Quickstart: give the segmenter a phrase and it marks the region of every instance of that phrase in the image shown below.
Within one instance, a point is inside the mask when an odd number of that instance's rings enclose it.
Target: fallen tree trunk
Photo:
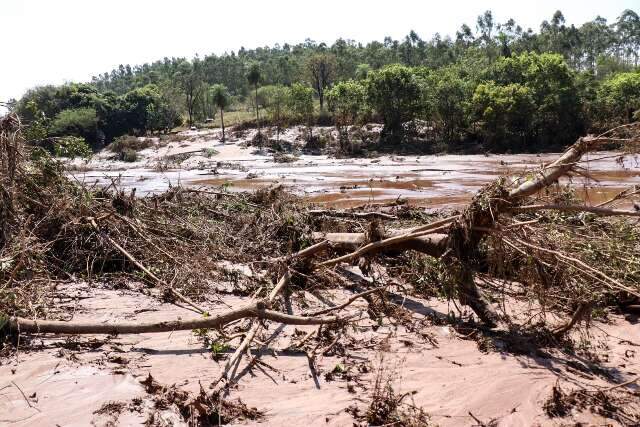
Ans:
[[[6,325],[12,331],[19,333],[27,332],[32,333],[79,334],[134,334],[167,332],[183,330],[218,328],[228,323],[245,318],[255,318],[274,321],[291,325],[316,325],[340,322],[346,319],[335,317],[306,317],[289,315],[276,311],[260,308],[264,305],[263,301],[240,308],[216,315],[192,319],[154,322],[129,322],[115,323],[75,322],[34,320],[17,317],[9,318]]]
[[[398,218],[394,215],[388,214],[380,212],[353,212],[345,211],[323,210],[310,210],[307,214],[314,216],[320,216],[324,215],[329,216],[343,218],[350,218],[373,219],[375,218],[380,219],[394,220]]]
[[[394,243],[387,246],[381,247],[378,249],[390,251],[398,250],[402,251],[407,250],[414,250],[436,257],[442,255],[446,249],[445,241],[447,234],[435,233],[430,235],[412,238]],[[313,232],[313,239],[318,240],[327,241],[333,249],[344,251],[354,251],[361,247],[366,241],[366,237],[365,233],[329,233]],[[385,239],[405,235],[409,230],[391,230],[385,237]],[[370,252],[376,252],[375,249]]]
[[[521,206],[509,209],[513,212],[527,212],[543,210],[554,210],[566,212],[587,212],[602,216],[627,216],[640,217],[640,211],[618,210],[592,206],[570,205],[529,205],[525,206]]]

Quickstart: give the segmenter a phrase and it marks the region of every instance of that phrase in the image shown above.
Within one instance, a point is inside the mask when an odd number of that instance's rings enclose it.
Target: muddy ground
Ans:
[[[370,402],[374,380],[381,362],[397,394],[410,393],[407,401],[425,411],[434,425],[451,426],[492,425],[510,426],[561,425],[618,425],[612,420],[587,410],[575,410],[560,418],[549,418],[544,408],[556,384],[567,391],[575,387],[592,388],[626,380],[640,374],[640,329],[635,318],[612,315],[606,323],[594,322],[587,335],[583,332],[574,336],[578,342],[588,340],[599,363],[566,353],[559,349],[520,354],[513,344],[498,337],[477,339],[457,330],[444,320],[453,308],[443,301],[397,298],[395,303],[404,308],[412,320],[402,326],[390,318],[378,325],[363,319],[349,336],[341,338],[334,350],[319,355],[313,370],[306,352],[294,350],[292,344],[313,327],[272,327],[259,338],[265,345],[251,354],[261,362],[250,364],[246,357],[236,371],[229,396],[265,412],[261,421],[246,420],[233,423],[240,425],[324,425],[341,426],[354,424],[354,407],[363,413]],[[174,408],[154,409],[153,396],[145,392],[141,384],[150,374],[160,383],[196,393],[220,377],[225,361],[233,347],[214,355],[192,331],[108,337],[94,336],[76,338],[34,337],[29,344],[29,350],[20,352],[0,366],[0,376],[3,380],[0,403],[1,424],[21,426],[46,425],[141,425],[153,411],[158,425],[183,425]],[[60,309],[76,320],[100,319],[105,322],[198,317],[194,313],[139,293],[139,285],[131,284],[128,288],[114,289],[105,284],[98,285],[76,284],[59,287]],[[295,314],[347,299],[347,290],[322,295],[325,302],[307,293],[308,307],[292,307]],[[205,304],[215,313],[248,300],[223,294],[212,299]],[[525,321],[529,311],[523,308],[522,313],[514,313],[514,319]],[[364,308],[364,301],[352,309]]]
[[[230,424],[282,426],[364,425],[363,417],[372,402],[377,377],[390,386],[406,407],[419,408],[426,413],[431,424],[444,426],[631,425],[626,419],[614,419],[606,404],[575,404],[558,409],[552,397],[560,390],[605,390],[640,376],[640,330],[637,316],[612,310],[571,331],[572,349],[538,344],[516,331],[487,331],[477,327],[466,327],[457,321],[470,313],[445,299],[399,296],[410,283],[397,283],[390,288],[396,314],[382,317],[362,316],[345,332],[333,331],[329,343],[318,343],[315,359],[297,345],[314,327],[271,325],[256,338],[259,345],[241,360],[224,397],[230,401],[240,400],[263,415],[238,417]],[[89,162],[73,161],[73,176],[89,185],[104,185],[116,178],[120,188],[136,188],[139,195],[160,192],[177,183],[194,187],[223,185],[231,190],[250,190],[278,182],[319,205],[345,207],[394,201],[400,197],[412,204],[429,208],[452,207],[468,200],[478,188],[499,176],[535,169],[555,155],[421,156],[338,159],[323,155],[300,154],[292,163],[275,163],[272,153],[245,145],[252,137],[251,131],[222,145],[217,131],[184,133],[185,140],[157,145],[141,152],[138,162],[124,164],[105,151]],[[21,337],[16,352],[0,360],[0,425],[32,426],[137,425],[184,425],[179,406],[170,401],[161,404],[145,384],[150,375],[160,384],[197,395],[202,387],[207,390],[220,379],[225,362],[241,339],[230,340],[229,346],[212,345],[200,330],[137,335],[64,337],[42,336]],[[133,280],[85,283],[72,277],[57,284],[55,311],[49,315],[68,320],[145,321],[200,317],[188,308],[162,302],[155,290]],[[615,153],[595,153],[575,181],[582,196],[593,204],[640,180],[640,169],[632,157],[619,164]],[[345,301],[357,290],[335,289],[318,292],[305,291],[286,306],[293,314],[304,315]],[[232,282],[220,281],[201,303],[212,315],[248,302],[251,298],[234,295]],[[537,307],[502,301],[514,323],[527,326],[539,315],[551,323],[557,320]],[[348,311],[367,313],[367,302],[358,299]],[[283,136],[294,143],[299,135],[293,130]],[[519,285],[499,282],[490,285],[505,289]],[[252,271],[245,265],[234,265],[241,274]],[[638,394],[638,385],[630,383],[624,387]],[[246,330],[246,322],[240,322],[238,330]],[[361,274],[357,266],[350,273]]]

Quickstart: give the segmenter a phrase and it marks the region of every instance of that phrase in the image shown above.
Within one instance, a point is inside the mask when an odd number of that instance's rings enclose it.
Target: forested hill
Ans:
[[[401,122],[420,119],[431,123],[431,139],[446,144],[459,144],[473,139],[496,149],[533,150],[553,144],[566,144],[585,131],[632,120],[634,112],[640,108],[640,75],[637,70],[640,51],[640,17],[633,10],[626,10],[611,24],[600,16],[579,26],[567,25],[561,11],[557,12],[536,31],[522,28],[513,19],[503,23],[495,22],[490,10],[478,17],[473,28],[463,24],[453,38],[436,35],[425,41],[413,30],[402,40],[386,39],[365,44],[341,39],[330,45],[309,40],[297,45],[286,44],[194,58],[169,58],[137,66],[124,65],[93,78],[90,83],[31,89],[14,107],[28,122],[35,122],[33,138],[55,135],[75,134],[91,141],[98,139],[108,142],[119,135],[171,128],[182,122],[201,122],[215,115],[221,108],[214,95],[224,92],[224,108],[250,110],[257,103],[273,119],[274,108],[289,121],[307,122],[304,103],[291,99],[292,91],[305,98],[303,87],[312,91],[316,116],[331,111],[336,124],[350,124],[367,119],[382,120],[393,142],[403,140],[398,134]],[[394,99],[397,108],[391,111],[386,104]],[[349,104],[348,100],[360,100],[360,106]],[[333,102],[327,107],[324,102],[328,95]],[[257,80],[247,79],[252,69]],[[258,87],[271,89],[258,92]]]
[[[561,54],[573,69],[597,71],[601,74],[628,69],[637,65],[640,46],[640,19],[634,11],[624,10],[616,22],[610,23],[599,17],[578,27],[565,25],[565,19],[559,10],[550,20],[542,22],[539,32],[522,28],[512,19],[504,23],[495,23],[490,10],[478,18],[474,30],[465,23],[456,33],[455,38],[441,37],[438,33],[429,40],[424,40],[413,30],[402,41],[386,37],[383,42],[375,41],[365,44],[350,40],[339,39],[330,46],[310,40],[294,45],[287,44],[240,50],[221,55],[208,55],[203,58],[194,58],[190,61],[201,74],[204,81],[210,84],[222,83],[234,94],[247,94],[248,87],[245,75],[249,64],[256,62],[260,64],[265,84],[288,84],[307,79],[306,63],[309,56],[318,53],[330,54],[335,61],[335,80],[355,79],[368,68],[377,69],[389,64],[399,63],[404,65],[437,68],[463,63],[485,66],[502,56],[511,56],[526,52],[551,52]],[[92,82],[97,88],[122,94],[149,83],[157,83],[176,74],[186,58],[165,58],[150,64],[137,66],[121,65],[116,69],[93,78]]]

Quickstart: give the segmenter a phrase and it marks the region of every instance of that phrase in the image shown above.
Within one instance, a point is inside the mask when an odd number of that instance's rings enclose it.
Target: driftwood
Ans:
[[[284,324],[297,325],[316,325],[339,322],[345,319],[337,317],[310,317],[294,316],[267,309],[264,302],[259,302],[237,309],[216,315],[194,319],[153,322],[131,322],[113,323],[77,322],[34,320],[17,317],[10,318],[7,325],[11,330],[20,333],[26,332],[31,333],[82,334],[133,334],[167,332],[183,330],[218,328],[234,321],[245,318],[255,318],[276,321]]]
[[[627,216],[640,217],[640,211],[621,210],[590,206],[570,205],[529,205],[516,207],[510,209],[511,212],[526,212],[544,210],[554,210],[566,212],[586,212],[595,214],[601,216]]]
[[[597,148],[603,144],[612,141],[603,135],[599,137],[582,137],[556,160],[539,171],[535,177],[511,189],[502,188],[498,185],[496,194],[491,194],[491,186],[479,193],[461,215],[432,223],[412,230],[403,230],[393,231],[381,241],[367,242],[365,233],[314,233],[315,240],[328,240],[333,248],[351,251],[347,254],[324,262],[320,266],[328,267],[343,262],[352,260],[366,254],[370,255],[387,250],[417,250],[432,256],[443,258],[445,263],[460,263],[462,267],[458,283],[458,291],[462,303],[471,307],[478,316],[489,326],[495,326],[501,323],[499,316],[476,286],[471,262],[481,241],[491,231],[501,214],[511,212],[547,209],[555,209],[555,205],[538,205],[519,207],[520,201],[557,182],[561,178],[574,170],[584,154]],[[563,207],[564,210],[587,211],[602,215],[615,215],[640,216],[636,212],[614,210],[597,207]],[[592,268],[589,268],[607,285],[636,294],[632,290]]]
[[[380,212],[355,212],[345,211],[323,210],[310,210],[307,214],[314,216],[320,216],[324,215],[329,216],[343,218],[350,218],[373,219],[381,219],[394,220],[398,218],[393,215]]]

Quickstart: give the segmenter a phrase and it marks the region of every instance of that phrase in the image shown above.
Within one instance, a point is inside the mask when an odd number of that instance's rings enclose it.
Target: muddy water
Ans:
[[[371,159],[337,159],[324,156],[301,156],[296,162],[283,164],[274,163],[271,156],[228,144],[214,146],[220,154],[209,158],[196,156],[180,169],[171,169],[159,172],[148,165],[137,165],[133,168],[103,168],[73,174],[85,183],[109,184],[114,177],[123,188],[137,188],[139,194],[157,193],[178,184],[196,187],[207,186],[217,187],[223,185],[231,191],[246,191],[279,184],[317,204],[340,208],[392,202],[400,198],[411,204],[429,207],[464,204],[482,187],[500,176],[514,177],[523,174],[534,174],[544,164],[556,159],[559,154],[529,155],[462,155],[387,157]],[[630,156],[622,161],[614,154],[616,153],[593,153],[580,164],[588,178],[576,174],[571,180],[586,200],[595,203],[608,199],[624,188],[640,183],[640,161]]]
[[[249,190],[276,184],[281,184],[304,196],[309,201],[317,204],[340,208],[392,202],[400,198],[411,204],[428,207],[438,207],[465,203],[482,187],[502,175],[514,177],[523,173],[535,173],[542,165],[558,157],[554,154],[534,155],[468,156],[425,156],[419,157],[342,160],[322,158],[312,159],[305,158],[293,164],[283,166],[272,164],[255,165],[250,171],[256,178],[228,176],[218,176],[190,181],[190,185],[211,186],[229,185],[230,189]],[[627,186],[640,183],[640,165],[632,157],[619,164],[610,153],[591,154],[591,160],[582,164],[588,178],[577,175],[571,179],[584,199],[593,204],[609,199]]]

